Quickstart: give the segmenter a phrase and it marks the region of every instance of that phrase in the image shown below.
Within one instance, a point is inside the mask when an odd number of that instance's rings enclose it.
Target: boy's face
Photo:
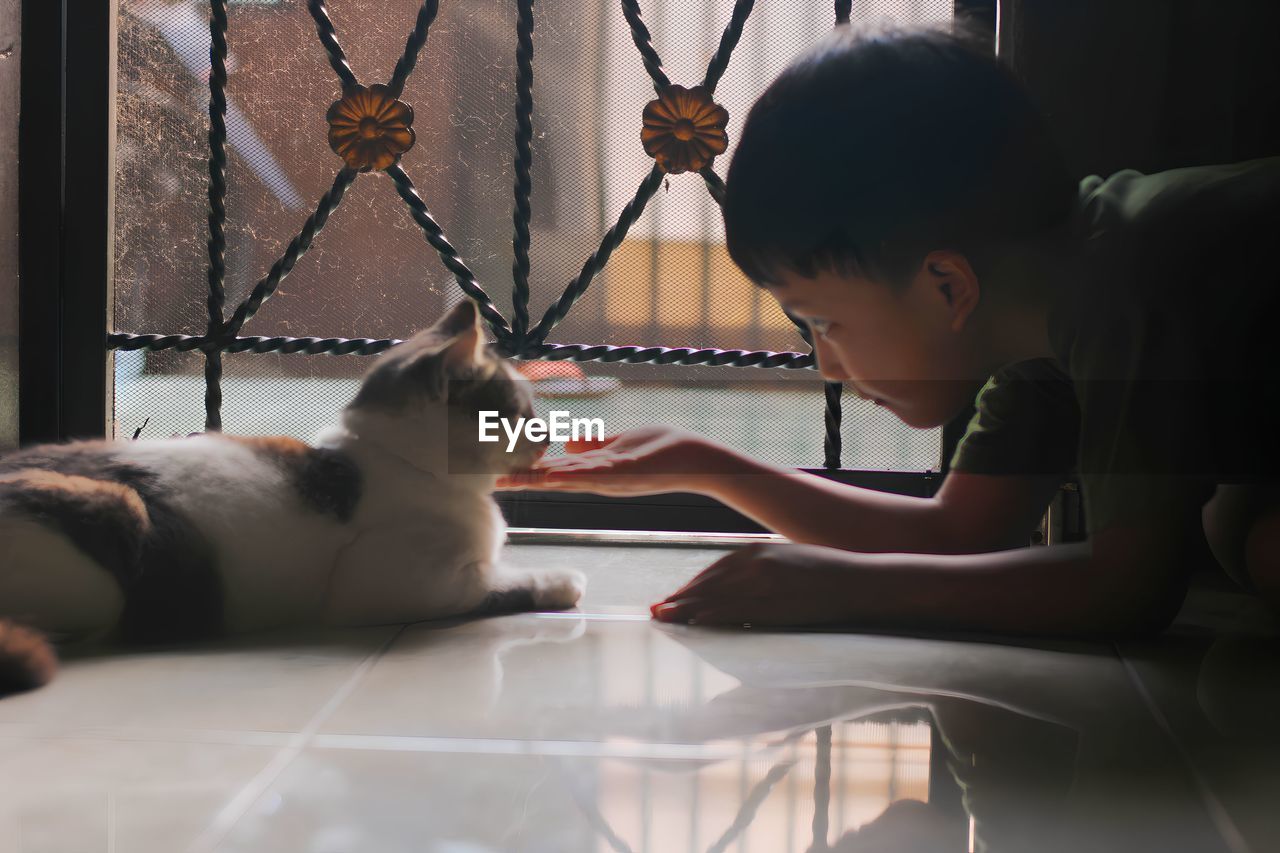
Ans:
[[[819,369],[825,380],[844,382],[855,394],[887,408],[910,426],[921,428],[943,425],[972,400],[985,375],[976,365],[971,343],[965,334],[970,306],[959,305],[945,265],[926,264],[906,289],[898,289],[861,277],[821,271],[814,279],[787,272],[779,273],[780,282],[768,288],[784,309],[810,327]]]

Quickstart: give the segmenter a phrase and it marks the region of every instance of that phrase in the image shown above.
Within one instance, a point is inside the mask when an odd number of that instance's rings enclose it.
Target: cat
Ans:
[[[86,442],[34,447],[0,458],[0,695],[41,685],[53,676],[57,659],[45,637],[140,642],[181,641],[295,625],[347,626],[411,622],[453,616],[572,608],[586,588],[582,574],[568,570],[511,571],[498,562],[506,525],[492,494],[497,475],[531,465],[546,448],[523,434],[514,445],[478,442],[478,412],[495,411],[510,421],[535,414],[527,381],[485,346],[476,306],[464,299],[432,327],[377,358],[341,418],[314,446],[286,437],[239,437],[213,433],[156,441]]]

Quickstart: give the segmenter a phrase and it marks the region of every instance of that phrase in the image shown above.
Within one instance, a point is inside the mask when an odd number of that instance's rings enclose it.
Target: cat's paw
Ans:
[[[535,595],[535,605],[537,609],[554,610],[562,610],[574,607],[584,594],[586,587],[586,578],[581,572],[570,570],[554,570],[545,572],[537,585]]]

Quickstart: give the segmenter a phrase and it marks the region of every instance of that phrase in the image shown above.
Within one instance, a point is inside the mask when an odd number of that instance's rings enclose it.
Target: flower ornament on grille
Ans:
[[[414,145],[416,137],[412,128],[413,108],[396,98],[385,85],[374,84],[367,87],[359,85],[349,87],[341,99],[331,105],[326,115],[329,124],[328,139],[330,146],[351,168],[359,171],[384,170],[396,164],[402,155]]]
[[[726,129],[729,117],[728,112],[713,100],[710,91],[701,85],[690,88],[675,84],[661,88],[658,98],[648,103],[643,113],[642,143],[647,154],[654,158],[660,168],[669,175],[704,169],[718,155],[724,153],[728,145]]]
[[[533,0],[517,0],[515,203],[513,207],[513,322],[508,321],[479,283],[398,161],[414,145],[413,110],[399,100],[440,9],[440,0],[422,0],[402,52],[386,85],[363,86],[349,64],[324,0],[306,0],[305,5],[343,96],[327,112],[330,146],[344,161],[328,188],[269,270],[226,316],[225,261],[227,106],[227,0],[210,0],[209,153],[208,327],[201,336],[116,333],[108,336],[108,347],[126,350],[201,352],[205,355],[206,430],[221,429],[222,353],[283,353],[373,355],[399,343],[393,339],[245,337],[241,332],[310,248],[361,172],[379,170],[387,176],[425,238],[466,296],[474,301],[495,337],[498,353],[533,359],[799,369],[816,368],[813,353],[547,343],[546,339],[597,278],[670,174],[696,170],[716,204],[723,204],[726,186],[710,164],[727,149],[727,112],[712,100],[756,0],[733,0],[733,11],[700,84],[690,89],[671,83],[640,14],[639,0],[620,0],[621,11],[659,98],[645,109],[644,148],[655,162],[577,274],[535,324],[528,315],[528,283],[533,147]],[[827,467],[839,467],[839,383],[827,383]],[[848,24],[850,0],[836,0],[837,23]]]

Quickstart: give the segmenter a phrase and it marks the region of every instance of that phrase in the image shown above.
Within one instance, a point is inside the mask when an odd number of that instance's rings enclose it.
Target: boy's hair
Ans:
[[[895,285],[906,284],[927,252],[944,248],[964,253],[977,268],[985,250],[1038,235],[1066,221],[1075,200],[1077,186],[1030,97],[1013,75],[975,40],[937,28],[845,25],[781,73],[750,110],[729,169],[723,209],[729,254],[751,279],[765,286],[783,269],[811,278],[822,270],[859,275]]]

